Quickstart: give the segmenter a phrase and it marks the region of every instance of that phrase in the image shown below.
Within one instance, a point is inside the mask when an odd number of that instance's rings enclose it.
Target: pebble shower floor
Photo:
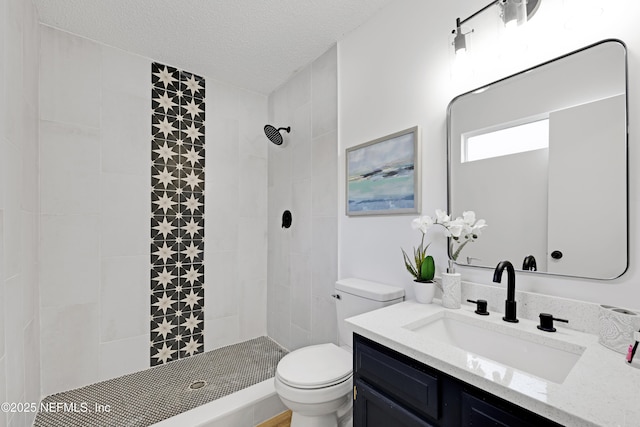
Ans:
[[[274,377],[278,362],[288,352],[266,336],[211,351],[77,389],[48,396],[41,402],[45,405],[67,405],[68,410],[38,413],[34,427],[66,427],[111,426],[145,427]],[[86,412],[81,411],[83,407],[88,408]]]

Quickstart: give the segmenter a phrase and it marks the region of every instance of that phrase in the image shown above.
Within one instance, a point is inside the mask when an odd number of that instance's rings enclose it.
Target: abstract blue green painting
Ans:
[[[418,212],[419,202],[419,172],[417,167],[418,137],[418,128],[414,127],[347,149],[346,155],[347,171],[347,201],[346,206],[348,215],[358,215],[414,213]]]

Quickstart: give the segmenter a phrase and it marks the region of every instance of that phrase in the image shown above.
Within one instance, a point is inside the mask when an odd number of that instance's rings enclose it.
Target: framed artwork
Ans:
[[[350,216],[369,215],[413,214],[419,213],[420,203],[419,142],[419,129],[417,126],[346,149],[346,214]]]

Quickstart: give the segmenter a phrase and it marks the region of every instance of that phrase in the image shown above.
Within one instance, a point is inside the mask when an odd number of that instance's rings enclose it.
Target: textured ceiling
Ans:
[[[346,34],[366,21],[391,0],[34,0],[42,23],[218,80],[265,94],[270,93],[299,69],[308,64]]]

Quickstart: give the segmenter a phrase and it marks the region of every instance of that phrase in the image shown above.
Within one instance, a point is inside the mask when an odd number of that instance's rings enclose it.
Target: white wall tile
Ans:
[[[312,116],[311,111],[311,104],[310,102],[298,108],[293,115],[293,120],[291,124],[291,138],[292,142],[288,148],[292,151],[292,174],[291,178],[295,180],[311,178],[312,167],[311,158],[312,154],[311,143],[311,120]]]
[[[237,315],[218,318],[214,318],[208,317],[208,311],[205,309],[205,351],[207,351],[236,343],[240,341],[239,336],[239,318]]]
[[[238,254],[234,251],[215,251],[207,249],[205,260],[205,311],[207,318],[224,318],[239,315],[238,307],[241,302],[241,293],[239,281],[237,276]],[[209,325],[204,325],[208,333],[210,330]]]
[[[240,309],[240,340],[246,340],[261,336],[267,335],[267,283],[266,276],[263,276],[260,280],[248,279],[241,280],[240,286],[241,288]]]
[[[268,118],[269,124],[279,127],[278,123],[289,123],[291,117],[286,88],[286,83],[268,96]]]
[[[287,100],[287,106],[290,111],[293,111],[306,104],[311,100],[312,92],[312,74],[311,65],[308,65],[299,71],[287,81],[284,86]],[[285,125],[278,125],[279,128]]]
[[[41,397],[40,366],[40,331],[39,316],[33,319],[27,326],[24,331],[24,351],[25,371],[24,382],[25,380],[24,401],[29,402],[38,402]]]
[[[240,105],[240,94],[241,90],[233,86],[211,79],[206,81],[207,87],[206,102],[207,100],[207,117],[223,120],[231,119],[236,121],[239,117]]]
[[[23,110],[22,118],[23,122],[22,163],[21,190],[21,208],[26,211],[34,213],[38,212],[39,202],[39,194],[38,190],[39,176],[39,127],[38,110],[25,102],[22,104]]]
[[[27,427],[27,416],[26,418],[27,413],[23,412],[14,412],[16,413],[12,413],[9,417],[8,427]]]
[[[125,93],[104,89],[102,93],[101,112],[100,145],[102,172],[107,173],[129,174],[147,177],[150,175],[149,171],[151,143],[151,116],[150,112],[151,98],[151,89],[147,90],[147,96],[130,95]],[[150,80],[150,70],[147,76]]]
[[[276,291],[275,286],[272,281],[270,275],[267,280],[267,335],[273,339],[274,338],[273,331],[275,331],[278,326],[278,322],[279,320],[276,316]],[[270,270],[272,269],[270,266]]]
[[[337,98],[338,94],[337,89],[337,46],[334,46],[312,63],[312,97],[313,119],[313,137],[319,136],[331,131],[337,130]]]
[[[0,387],[0,402],[7,402],[6,391],[6,368],[5,357],[0,355],[0,384],[5,385]],[[0,412],[0,427],[6,427],[8,422],[8,413]]]
[[[266,220],[263,218],[247,218],[241,217],[238,221],[238,258],[237,262],[238,276],[241,280],[246,279],[260,280],[266,278],[267,274],[267,259],[266,255],[267,249],[267,243]]]
[[[96,128],[100,126],[101,60],[101,48],[97,43],[49,27],[41,26],[41,52],[40,59],[41,63],[40,82],[40,115],[41,119]]]
[[[37,111],[38,109],[39,96],[38,92],[39,66],[40,29],[38,13],[33,2],[28,2],[22,1],[23,13],[23,53],[22,57],[23,65],[23,97],[27,104],[33,109]]]
[[[25,211],[21,211],[20,219],[21,233],[21,251],[20,255],[21,259],[20,267],[21,273],[28,273],[28,268],[37,263],[38,259],[38,251],[39,237],[38,233],[39,227],[39,214]]]
[[[294,324],[291,324],[291,342],[289,350],[292,351],[312,344],[311,339],[311,333],[307,330],[301,328]]]
[[[268,311],[267,318],[269,335],[285,346],[296,348],[310,343],[335,342],[337,335],[335,313],[325,289],[333,286],[337,272],[337,229],[336,225],[337,187],[337,68],[336,49],[333,48],[270,95],[268,101],[269,119],[279,126],[292,125],[292,131],[284,146],[269,146],[268,195]],[[290,230],[280,229],[279,217],[284,209],[292,210],[293,224]],[[317,220],[326,216],[326,221]],[[319,233],[334,233],[325,236]],[[320,135],[324,137],[312,139]]]
[[[23,282],[23,290],[22,325],[26,326],[35,319],[37,318],[39,307],[38,267],[38,266],[34,261],[34,263],[25,265],[24,272],[21,274]]]
[[[338,185],[343,185],[343,183],[338,184],[337,149],[337,132],[333,131],[313,139],[312,148],[312,176],[313,180],[312,203],[313,214],[317,216],[335,216],[337,213],[338,199]]]
[[[150,285],[151,281],[148,256],[137,256],[135,257],[101,257],[101,277],[99,305],[100,309],[100,339],[101,343],[139,336],[149,333],[149,310],[144,309],[149,303]],[[131,358],[137,357],[132,353]]]
[[[290,262],[291,280],[290,279],[291,299],[291,323],[307,331],[311,331],[311,310],[308,309],[311,305],[312,284],[310,278],[312,277],[311,258],[310,253],[294,253],[291,254]],[[318,256],[323,256],[319,253]]]
[[[0,18],[0,24],[3,24],[3,29],[0,33],[0,58],[3,58],[0,62],[0,82],[2,82],[2,86],[0,86],[0,91],[4,97],[5,93],[4,83],[6,80],[6,70],[9,58],[5,54],[7,50],[5,46],[6,35],[4,30],[8,28],[5,24],[6,17],[6,13],[4,13],[2,18]],[[3,151],[3,147],[6,141],[6,130],[7,108],[7,102],[3,99],[0,103],[0,155],[4,154]],[[0,175],[0,208],[2,205],[2,191],[3,187],[1,173]],[[6,0],[3,0],[1,4],[4,12]],[[4,156],[0,157],[0,158],[4,158]],[[0,414],[0,420],[2,417]]]
[[[269,331],[269,336],[285,348],[290,348],[291,342],[291,294],[289,286],[283,286],[275,285],[273,304],[269,305],[268,310],[273,312],[273,320],[274,329]]]
[[[4,263],[0,261],[0,307],[4,308],[0,314],[0,359],[5,355],[5,331],[6,327],[5,314],[5,286]],[[0,260],[4,260],[4,249],[5,245],[4,234],[4,211],[0,208]],[[0,387],[0,391],[5,388]],[[4,373],[0,370],[0,374]]]
[[[21,275],[17,275],[5,281],[5,296],[3,309],[5,317],[5,345],[7,370],[6,375],[7,401],[12,402],[19,402],[23,398],[25,389],[24,378],[25,371],[24,348],[24,329],[22,323],[21,309],[23,304],[22,281]]]
[[[12,209],[16,210],[21,209],[22,195],[22,187],[21,183],[22,171],[22,146],[8,143],[4,147],[5,158],[2,172],[5,187],[4,190],[4,207],[7,209]]]
[[[40,121],[40,152],[41,212],[47,214],[95,214],[99,212],[100,204],[99,179],[100,156],[99,133],[95,129],[46,121]]]
[[[293,218],[291,229],[291,252],[309,253],[311,248],[311,236],[312,196],[312,182],[309,178],[302,180],[295,180],[293,184],[291,209]]]
[[[269,163],[268,178],[268,187],[271,188],[277,189],[277,191],[287,191],[287,187],[291,189],[292,173],[292,151],[290,148],[283,146],[279,146],[269,143],[268,154]]]
[[[41,215],[41,249],[40,284],[41,308],[48,307],[60,307],[91,302],[97,302],[99,293],[100,272],[99,245],[100,234],[99,217],[95,215],[83,215],[65,216]]]
[[[6,0],[4,14],[5,18],[3,27],[4,37],[4,45],[5,79],[2,102],[5,103],[4,114],[5,124],[5,132],[3,136],[13,144],[17,146],[21,145],[24,130],[22,126],[22,105],[24,101],[23,84],[24,79],[23,58],[23,26],[24,19],[21,0]]]
[[[292,211],[292,186],[290,182],[287,188],[276,191],[269,189],[268,194],[268,204],[267,219],[269,227],[268,231],[270,237],[275,236],[290,236],[293,229],[282,227],[282,219],[283,213],[287,210]]]
[[[102,257],[113,256],[149,256],[150,223],[151,207],[151,199],[147,177],[142,176],[119,174],[109,174],[103,173],[100,178],[101,198],[100,230],[101,236],[101,253]]]
[[[337,322],[335,304],[333,300],[329,297],[327,298],[312,296],[312,318],[311,343],[314,344],[330,342],[337,343]]]
[[[0,401],[22,402],[29,398],[36,402],[40,396],[39,375],[39,351],[37,305],[38,301],[37,282],[38,236],[38,81],[39,41],[37,16],[33,3],[19,0],[7,0],[0,3],[2,29],[0,33],[0,120],[0,206],[5,209],[0,211],[0,302]],[[15,413],[0,417],[0,426],[10,425],[21,426],[31,425],[33,414]]]
[[[205,243],[206,251],[235,251],[238,247],[238,226],[237,221],[239,200],[238,202],[239,185],[236,183],[227,185],[216,182],[209,182],[207,172],[205,172],[206,179],[205,202]]]
[[[311,265],[312,273],[312,295],[320,297],[326,297],[334,292],[334,285],[338,278],[338,226],[336,217],[313,217],[312,222],[312,246],[311,253],[314,254]]]
[[[106,380],[145,369],[149,367],[149,342],[150,338],[148,333],[142,335],[114,341],[100,343],[99,348],[99,381]]]
[[[149,98],[151,91],[151,61],[147,58],[140,56],[115,48],[109,46],[101,45],[101,80],[103,92],[110,92],[114,91],[140,98]],[[147,112],[151,104],[146,104]]]
[[[98,381],[99,377],[99,309],[98,304],[82,304],[59,307],[46,307],[41,310],[41,344],[42,392],[44,396],[82,386]]]
[[[4,209],[4,219],[5,223],[4,232],[4,242],[5,246],[4,259],[4,278],[11,278],[19,275],[20,269],[22,249],[21,222],[21,210],[11,208],[11,209]]]
[[[271,219],[269,223],[268,252],[267,258],[268,262],[268,279],[270,285],[288,286],[290,282],[290,259],[291,255],[290,246],[291,234],[290,229],[285,229],[280,226],[280,218]]]
[[[238,169],[239,163],[239,123],[237,119],[223,119],[209,114],[209,97],[207,100],[207,131],[205,136],[206,140],[206,161],[205,172],[206,180],[214,183],[227,185],[236,184],[239,178],[239,173]]]
[[[0,165],[3,169],[0,173],[0,209],[3,209],[5,206],[5,191],[7,174],[5,165],[8,160],[7,148],[9,143],[4,137],[4,133],[0,133]],[[0,132],[2,132],[3,124],[3,120],[4,119],[0,118]],[[4,105],[3,102],[0,102],[0,109],[1,111]],[[0,115],[2,113],[0,110]]]
[[[21,147],[10,144],[4,146],[6,157],[3,161],[4,165],[1,172],[4,176],[4,205],[5,209],[4,214],[5,227],[4,232],[5,248],[10,249],[5,251],[4,266],[5,279],[13,276],[20,273],[20,259],[22,252],[21,223],[21,207],[22,193],[21,176],[22,164],[21,160],[22,152]]]
[[[239,213],[244,217],[253,217],[264,218],[267,213],[267,159],[253,156],[242,157],[240,162],[239,191]]]
[[[267,159],[269,141],[266,137],[263,130],[264,125],[268,123],[267,110],[267,97],[263,95],[248,91],[241,90],[239,93],[239,109],[240,127],[239,132],[240,156],[255,156]]]

